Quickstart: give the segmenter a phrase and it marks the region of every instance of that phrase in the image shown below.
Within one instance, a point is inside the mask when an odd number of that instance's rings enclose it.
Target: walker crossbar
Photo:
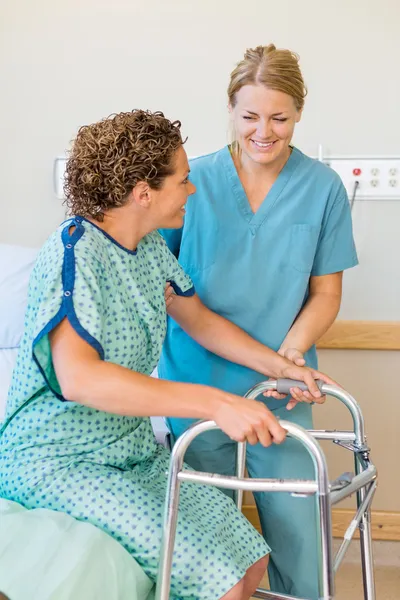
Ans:
[[[318,539],[318,583],[320,600],[334,600],[334,575],[342,561],[357,527],[360,531],[360,537],[364,592],[364,600],[375,600],[370,514],[370,507],[376,487],[377,470],[369,459],[369,451],[366,442],[363,416],[359,406],[352,396],[340,388],[318,382],[321,393],[338,398],[349,410],[353,419],[353,431],[311,430],[307,431],[298,425],[285,421],[280,421],[288,436],[294,438],[305,447],[314,462],[315,480],[282,479],[253,479],[245,476],[246,443],[238,443],[236,476],[226,476],[189,470],[183,466],[184,455],[191,442],[203,432],[218,428],[214,421],[201,421],[191,426],[175,443],[171,456],[167,488],[162,542],[155,600],[169,600],[171,570],[178,512],[180,484],[186,481],[236,490],[236,505],[242,509],[243,491],[284,492],[315,497],[316,507],[316,520]],[[330,484],[324,453],[316,440],[331,440],[354,452],[355,476],[345,474]],[[357,493],[357,511],[345,534],[343,542],[333,562],[332,547],[331,507],[353,493]],[[275,390],[288,394],[291,387],[306,389],[304,383],[290,380],[269,380],[253,387],[245,396],[254,399],[267,390]],[[258,588],[253,597],[273,600],[307,600]]]

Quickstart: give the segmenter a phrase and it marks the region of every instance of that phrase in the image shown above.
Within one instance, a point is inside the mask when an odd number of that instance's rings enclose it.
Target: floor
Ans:
[[[400,600],[400,542],[387,542],[375,541],[374,546],[375,578],[376,588],[376,600]],[[338,571],[336,578],[336,591],[335,600],[364,600],[362,582],[361,567],[359,549],[359,542],[353,541]],[[340,540],[334,540],[334,550],[336,551],[340,544]],[[261,584],[267,588],[267,577]]]

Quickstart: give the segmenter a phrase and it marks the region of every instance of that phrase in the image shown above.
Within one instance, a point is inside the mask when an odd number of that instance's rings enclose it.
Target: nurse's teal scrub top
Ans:
[[[257,212],[253,213],[233,162],[228,146],[219,151],[190,161],[190,178],[198,191],[188,199],[183,229],[162,231],[168,245],[194,283],[196,291],[206,306],[236,324],[253,337],[274,350],[278,350],[308,297],[310,277],[335,273],[355,266],[358,262],[353,236],[350,207],[346,191],[338,175],[329,167],[293,148],[290,157]],[[208,384],[227,391],[242,395],[255,384],[266,379],[264,375],[219,357],[200,346],[184,332],[176,322],[169,318],[167,335],[159,365],[159,376],[168,380]],[[316,350],[313,346],[306,355],[308,365],[317,368]],[[268,398],[267,404],[272,409],[281,408],[283,402]]]

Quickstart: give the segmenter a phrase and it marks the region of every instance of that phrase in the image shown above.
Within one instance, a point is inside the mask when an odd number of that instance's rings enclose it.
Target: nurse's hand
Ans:
[[[290,348],[284,349],[282,348],[278,350],[278,354],[283,357],[286,358],[298,366],[305,366],[306,362],[306,361],[302,352],[295,348]]]
[[[165,286],[164,294],[165,302],[167,308],[170,306],[173,301],[174,297],[174,291],[170,283],[168,281]]]
[[[290,348],[286,349],[280,348],[277,353],[285,358],[286,358],[298,366],[304,366],[306,363],[304,356],[299,350],[295,348]],[[285,399],[287,396],[284,394],[279,394],[278,392],[269,390],[262,395],[273,398],[279,400]],[[304,402],[306,397],[304,397]]]
[[[321,372],[306,367],[302,368],[297,368],[305,364],[304,358],[301,352],[296,349],[292,348],[291,349],[279,350],[278,353],[285,358],[291,360],[294,364],[288,366],[284,366],[281,377],[292,379],[298,379],[306,383],[310,391],[303,391],[296,387],[290,388],[290,393],[291,397],[286,406],[287,410],[292,410],[299,402],[324,404],[326,396],[321,394],[315,382],[315,379],[320,379],[328,384],[338,386],[336,382]],[[271,397],[278,399],[283,399],[287,397],[283,394],[278,394],[277,392],[269,391],[264,393],[264,396]],[[295,371],[298,375],[294,376]]]
[[[278,420],[266,406],[261,402],[255,400],[238,397],[228,393],[223,392],[218,401],[211,417],[221,429],[232,439],[238,442],[247,442],[252,445],[259,443],[266,447],[274,443],[279,444],[285,440],[286,436],[286,430],[281,427]]]
[[[290,388],[290,392],[291,398],[286,407],[289,410],[293,409],[297,404],[299,402],[323,404],[327,397],[321,394],[315,381],[319,379],[330,385],[339,386],[336,382],[322,372],[306,367],[299,367],[293,364],[290,364],[283,368],[282,375],[284,378],[295,379],[303,381],[307,386],[309,391],[302,391],[297,387]]]

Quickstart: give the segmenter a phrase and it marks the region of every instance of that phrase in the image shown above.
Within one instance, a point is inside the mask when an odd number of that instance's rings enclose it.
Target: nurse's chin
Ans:
[[[249,157],[254,163],[262,165],[266,165],[273,162],[275,159],[276,161],[276,155],[270,155],[260,154],[252,152]]]

